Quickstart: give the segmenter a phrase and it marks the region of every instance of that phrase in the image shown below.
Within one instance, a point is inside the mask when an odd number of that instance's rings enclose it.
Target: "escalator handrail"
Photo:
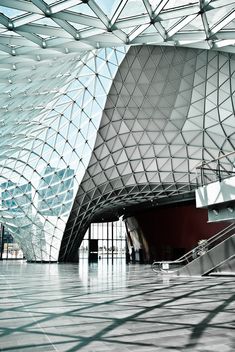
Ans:
[[[196,254],[201,248],[200,244],[188,252],[179,258],[175,260],[171,261],[154,261],[152,265],[153,266],[156,264],[161,264],[165,263],[172,264],[179,264],[188,263],[194,259],[195,259],[193,255],[196,251]],[[235,230],[235,223],[232,223],[225,228],[223,229],[207,240],[207,247],[209,247],[209,249],[213,248],[212,244],[220,239],[226,235],[227,235],[233,230]],[[231,234],[232,235],[234,232]]]

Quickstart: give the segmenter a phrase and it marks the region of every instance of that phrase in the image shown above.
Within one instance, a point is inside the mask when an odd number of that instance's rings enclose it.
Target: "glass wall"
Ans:
[[[95,251],[94,249],[97,243],[97,249],[98,259],[104,259],[125,258],[126,254],[126,231],[124,222],[120,218],[120,220],[116,222],[92,223],[89,228],[81,244],[79,252],[79,258],[88,258],[93,246],[94,253]]]
[[[13,236],[7,231],[5,229],[1,224],[0,227],[1,225],[0,233],[1,231],[0,242],[0,259],[23,259],[23,253],[19,246],[14,240]]]

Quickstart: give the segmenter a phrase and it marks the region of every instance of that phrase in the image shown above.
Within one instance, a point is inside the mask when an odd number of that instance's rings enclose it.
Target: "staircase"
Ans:
[[[225,221],[230,220],[235,221],[235,152],[227,154],[223,155],[216,159],[208,162],[204,162],[196,168],[197,172],[198,189],[196,191],[196,206],[199,208],[208,208],[208,221],[211,222]]]
[[[207,275],[220,266],[227,263],[229,265],[235,262],[235,151],[228,154],[223,155],[216,159],[203,163],[197,167],[197,172],[198,188],[196,191],[196,206],[199,208],[208,208],[208,222],[228,221],[233,222],[223,230],[216,234],[204,243],[204,246],[198,246],[177,260],[173,261],[169,261],[153,262],[152,269],[158,273],[166,273],[179,276],[200,276]],[[231,273],[235,273],[235,269],[233,264]]]
[[[164,261],[156,262],[156,261],[152,264],[152,268],[155,272],[160,273],[165,273],[170,274],[176,276],[202,276],[208,274],[227,261],[235,257],[235,224],[232,223],[224,229],[216,234],[212,237],[206,241],[206,244],[197,246],[187,253],[178,259],[174,261]]]

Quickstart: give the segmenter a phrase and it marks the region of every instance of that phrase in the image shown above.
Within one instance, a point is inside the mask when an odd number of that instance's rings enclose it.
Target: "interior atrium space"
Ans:
[[[0,0],[0,270],[1,284],[0,351],[130,352],[215,351],[231,352],[235,350],[233,317],[234,312],[235,238],[235,0]]]

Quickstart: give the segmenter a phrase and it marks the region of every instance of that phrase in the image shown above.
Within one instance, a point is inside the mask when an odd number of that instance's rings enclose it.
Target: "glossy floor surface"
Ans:
[[[0,351],[40,351],[47,352],[51,351],[122,352],[130,351],[159,352],[193,351],[230,352],[235,351],[235,290],[234,277],[184,278],[161,277],[152,272],[150,266],[127,265],[123,261],[108,265],[105,260],[90,266],[84,261],[78,265],[66,264],[27,264],[23,262],[0,262]]]

